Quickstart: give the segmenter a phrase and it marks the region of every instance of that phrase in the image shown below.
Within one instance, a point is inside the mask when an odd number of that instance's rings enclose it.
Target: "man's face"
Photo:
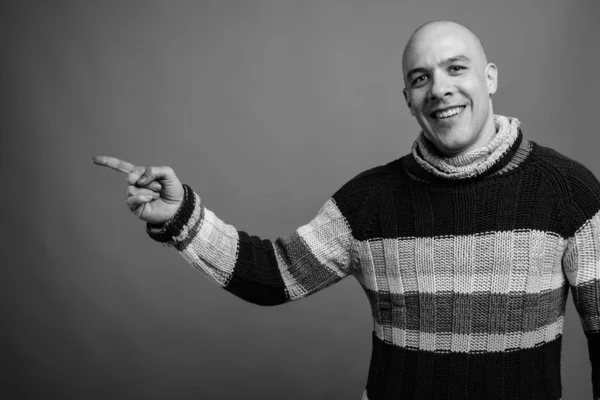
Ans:
[[[491,100],[490,95],[495,92],[497,85],[497,72],[494,64],[486,64],[485,55],[478,41],[471,32],[459,26],[449,25],[441,25],[426,28],[416,34],[407,45],[403,61],[405,85],[404,94],[411,113],[417,120],[425,136],[438,150],[449,156],[456,156],[486,145],[495,133]]]

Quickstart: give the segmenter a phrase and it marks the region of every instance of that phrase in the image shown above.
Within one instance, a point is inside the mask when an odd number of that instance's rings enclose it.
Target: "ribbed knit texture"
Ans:
[[[518,136],[519,130],[519,120],[498,115],[494,115],[496,134],[486,146],[455,157],[448,158],[439,153],[431,143],[426,140],[422,132],[413,145],[413,156],[418,164],[427,171],[439,177],[450,179],[463,179],[480,175],[496,164],[514,143]]]
[[[569,288],[573,289],[573,296],[589,345],[594,396],[600,395],[600,184],[586,168],[554,151],[524,139],[517,120],[496,116],[497,135],[487,147],[458,158],[444,159],[420,136],[411,154],[361,174],[349,181],[328,200],[312,221],[296,230],[292,235],[271,241],[248,235],[223,222],[202,204],[198,195],[188,187],[182,211],[162,229],[148,225],[148,232],[156,239],[176,248],[189,263],[222,287],[245,300],[262,305],[274,305],[306,297],[352,274],[360,282],[371,304],[374,321],[373,350],[364,399],[560,399],[562,394],[560,367],[561,344],[565,306]]]

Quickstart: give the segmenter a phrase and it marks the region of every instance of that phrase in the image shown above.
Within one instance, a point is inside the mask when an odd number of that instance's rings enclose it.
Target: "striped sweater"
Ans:
[[[565,306],[570,287],[588,343],[591,364],[594,398],[600,397],[600,184],[586,168],[553,150],[524,139],[517,120],[496,116],[497,135],[489,146],[462,157],[444,159],[420,136],[409,155],[359,174],[338,190],[323,206],[314,219],[290,235],[271,241],[252,236],[222,221],[201,202],[199,196],[186,184],[183,204],[173,219],[162,227],[147,225],[147,233],[154,239],[176,249],[192,265],[217,284],[240,298],[261,305],[276,305],[305,297],[352,275],[358,280],[370,301],[374,323],[372,354],[364,399],[560,399],[562,394],[560,367],[561,344]]]

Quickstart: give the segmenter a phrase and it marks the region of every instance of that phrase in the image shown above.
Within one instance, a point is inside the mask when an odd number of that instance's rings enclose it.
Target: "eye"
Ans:
[[[413,80],[412,84],[414,85],[418,85],[423,83],[427,80],[427,76],[425,75],[421,75],[419,76]]]
[[[458,65],[454,65],[449,68],[449,70],[450,72],[455,73],[462,72],[460,71],[466,70],[466,67]]]

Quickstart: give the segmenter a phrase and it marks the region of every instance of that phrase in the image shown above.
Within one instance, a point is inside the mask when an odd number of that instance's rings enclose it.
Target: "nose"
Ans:
[[[429,98],[431,101],[440,100],[453,95],[453,90],[454,90],[449,77],[443,74],[438,72],[438,73],[433,74],[430,88],[429,93]]]

